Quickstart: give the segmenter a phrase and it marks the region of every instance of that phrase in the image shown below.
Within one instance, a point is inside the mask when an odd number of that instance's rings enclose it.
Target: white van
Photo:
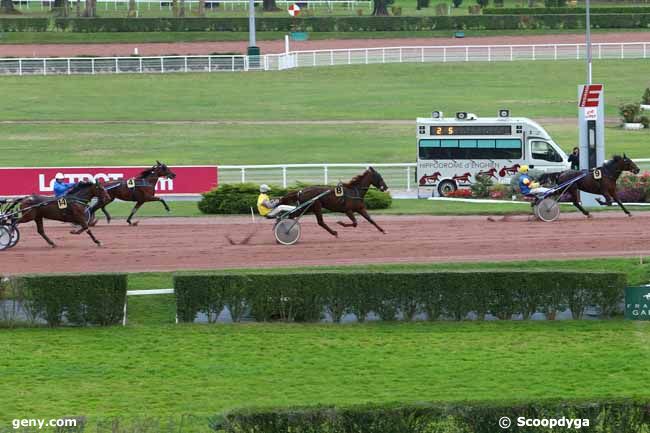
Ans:
[[[478,118],[474,113],[458,112],[454,118],[445,118],[442,112],[434,111],[431,118],[417,118],[417,167],[418,197],[444,196],[461,187],[470,187],[478,175],[490,176],[495,183],[509,183],[512,176],[516,174],[520,165],[527,165],[532,169],[548,172],[555,172],[570,169],[568,157],[539,124],[527,118],[511,117],[508,110],[499,110],[499,117],[491,118]]]

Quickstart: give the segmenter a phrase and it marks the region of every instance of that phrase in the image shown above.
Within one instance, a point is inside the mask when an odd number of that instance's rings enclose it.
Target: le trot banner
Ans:
[[[0,168],[0,197],[28,195],[32,194],[53,195],[53,185],[57,174],[62,174],[66,182],[75,182],[93,180],[103,183],[112,180],[134,178],[149,167],[139,166],[112,167],[64,167],[42,168]],[[216,166],[170,166],[171,171],[177,175],[174,179],[160,178],[156,186],[156,194],[161,196],[170,195],[196,195],[211,190],[217,186],[218,171]]]

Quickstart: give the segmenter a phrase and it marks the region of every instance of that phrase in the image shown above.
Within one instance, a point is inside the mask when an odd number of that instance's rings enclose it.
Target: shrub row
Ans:
[[[15,307],[19,306],[28,320],[34,322],[40,319],[45,320],[50,327],[61,326],[66,319],[68,323],[76,325],[97,325],[104,326],[120,323],[123,317],[123,308],[126,297],[127,283],[127,274],[67,274],[65,275],[50,275],[28,276],[7,280],[3,284],[4,290],[0,290],[0,301],[7,300]],[[3,317],[10,321],[16,317]]]
[[[554,15],[579,14],[585,14],[587,10],[583,7],[557,8],[532,8],[520,7],[518,8],[483,8],[483,14],[488,15],[539,15],[550,14]],[[645,6],[633,7],[628,7],[622,6],[620,7],[590,7],[590,14],[633,14],[650,13],[650,7]]]
[[[50,20],[47,18],[0,18],[0,32],[43,32],[48,30]]]
[[[515,314],[522,314],[525,319],[537,312],[543,312],[552,320],[557,312],[569,307],[575,319],[581,319],[585,306],[598,305],[605,317],[615,312],[622,301],[626,278],[622,273],[549,272],[537,271],[476,272],[387,272],[321,272],[274,274],[239,273],[235,274],[177,274],[174,278],[178,318],[183,322],[193,322],[200,311],[214,318],[227,306],[235,321],[239,321],[248,308],[257,321],[279,320],[312,322],[320,320],[326,311],[336,323],[347,313],[354,313],[361,322],[372,311],[385,321],[396,320],[399,312],[407,320],[412,320],[418,313],[426,313],[429,320],[448,318],[461,320],[473,311],[481,320],[488,312],[505,321]]]
[[[575,29],[584,28],[585,14],[568,14],[564,15],[503,15],[395,17],[335,17],[279,18],[264,17],[256,19],[257,31],[281,31],[340,32],[363,31],[420,31],[474,29],[478,30],[523,29]],[[244,32],[248,31],[248,18],[94,18],[57,18],[54,26],[60,31],[83,32],[142,32],[229,31]],[[650,26],[650,14],[631,13],[627,14],[592,14],[592,25],[597,28],[644,28]],[[14,28],[16,20],[1,25],[9,26],[6,31],[25,31],[21,28]]]
[[[202,199],[198,202],[198,207],[201,212],[208,214],[249,214],[251,206],[257,212],[256,208],[257,198],[259,194],[259,185],[250,183],[242,184],[224,184],[213,190],[203,194]],[[380,191],[371,187],[368,191],[365,197],[365,204],[368,209],[380,209],[389,208],[392,203],[392,199],[389,193]],[[288,193],[291,190],[275,186],[271,186],[272,190],[269,195],[275,198],[280,197]],[[297,186],[291,189],[297,189],[302,186]]]
[[[292,408],[244,409],[213,417],[210,423],[211,428],[216,431],[230,433],[344,433],[352,432],[367,433],[445,433],[449,432],[466,433],[492,433],[505,430],[499,427],[499,420],[506,416],[513,422],[507,432],[520,433],[533,431],[541,433],[557,432],[586,431],[597,433],[647,432],[650,421],[650,402],[641,400],[599,400],[595,401],[555,401],[504,403],[479,403],[467,402],[455,404],[433,403],[389,404],[373,404],[343,407],[325,406]],[[516,420],[520,417],[532,420],[546,419],[547,426],[519,427]],[[549,427],[548,422],[550,418],[565,419],[560,426]],[[572,421],[571,428],[567,424],[567,419]]]

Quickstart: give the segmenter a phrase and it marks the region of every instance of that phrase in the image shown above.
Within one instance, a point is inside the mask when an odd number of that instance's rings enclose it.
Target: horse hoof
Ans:
[[[54,244],[49,245],[53,248],[57,248],[57,246],[58,245]]]
[[[100,241],[96,242],[96,243],[98,247],[102,247],[103,246],[101,242]]]
[[[138,221],[130,223],[130,225],[136,227],[134,226],[138,226],[139,222],[140,221]]]
[[[338,232],[334,231],[332,233],[333,236],[338,237]]]
[[[337,221],[337,224],[341,226],[345,227],[343,222],[339,221]]]
[[[591,214],[587,214],[586,217],[589,219],[593,218]]]

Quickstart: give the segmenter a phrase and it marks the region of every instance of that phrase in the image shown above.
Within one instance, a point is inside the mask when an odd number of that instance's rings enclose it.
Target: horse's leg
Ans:
[[[575,184],[570,187],[569,192],[571,194],[572,200],[573,205],[579,210],[586,216],[590,219],[591,217],[590,213],[583,208],[579,201],[578,196],[578,189],[576,185]]]
[[[101,209],[105,216],[107,221],[107,224],[110,224],[111,220],[111,217],[107,210],[105,206],[104,205]]]
[[[322,207],[319,201],[317,199],[312,206],[312,209],[311,209],[314,213],[316,217],[319,226],[320,226],[326,230],[331,234],[335,236],[339,236],[337,232],[333,230],[324,222],[322,214]]]
[[[133,209],[132,210],[128,218],[127,219],[127,223],[130,225],[135,226],[139,225],[137,221],[132,223],[131,220],[132,218],[141,206],[142,206],[143,202],[137,202]]]
[[[169,207],[164,199],[159,197],[154,196],[150,198],[145,198],[146,203],[147,202],[150,202],[157,201],[162,203],[166,211],[169,212],[171,211]]]
[[[373,225],[381,232],[385,234],[386,233],[370,216],[364,206],[357,212],[360,214],[369,222]]]
[[[632,215],[625,207],[617,196],[616,191],[612,191],[614,192],[611,192],[611,196],[625,213],[629,217],[633,216]]]
[[[54,248],[56,247],[56,244],[48,238],[44,231],[43,221],[42,217],[38,217],[34,219],[36,223],[38,232],[45,240],[48,244]]]
[[[102,245],[100,241],[94,236],[85,220],[85,215],[81,215],[77,220],[75,223],[81,226],[80,230],[76,232],[72,232],[75,234],[79,234],[84,232],[85,231],[98,246]]]
[[[341,222],[343,221],[338,221],[337,223],[342,226],[345,227],[357,227],[358,224],[353,211],[349,210],[345,212],[345,213],[352,222],[352,224]]]

